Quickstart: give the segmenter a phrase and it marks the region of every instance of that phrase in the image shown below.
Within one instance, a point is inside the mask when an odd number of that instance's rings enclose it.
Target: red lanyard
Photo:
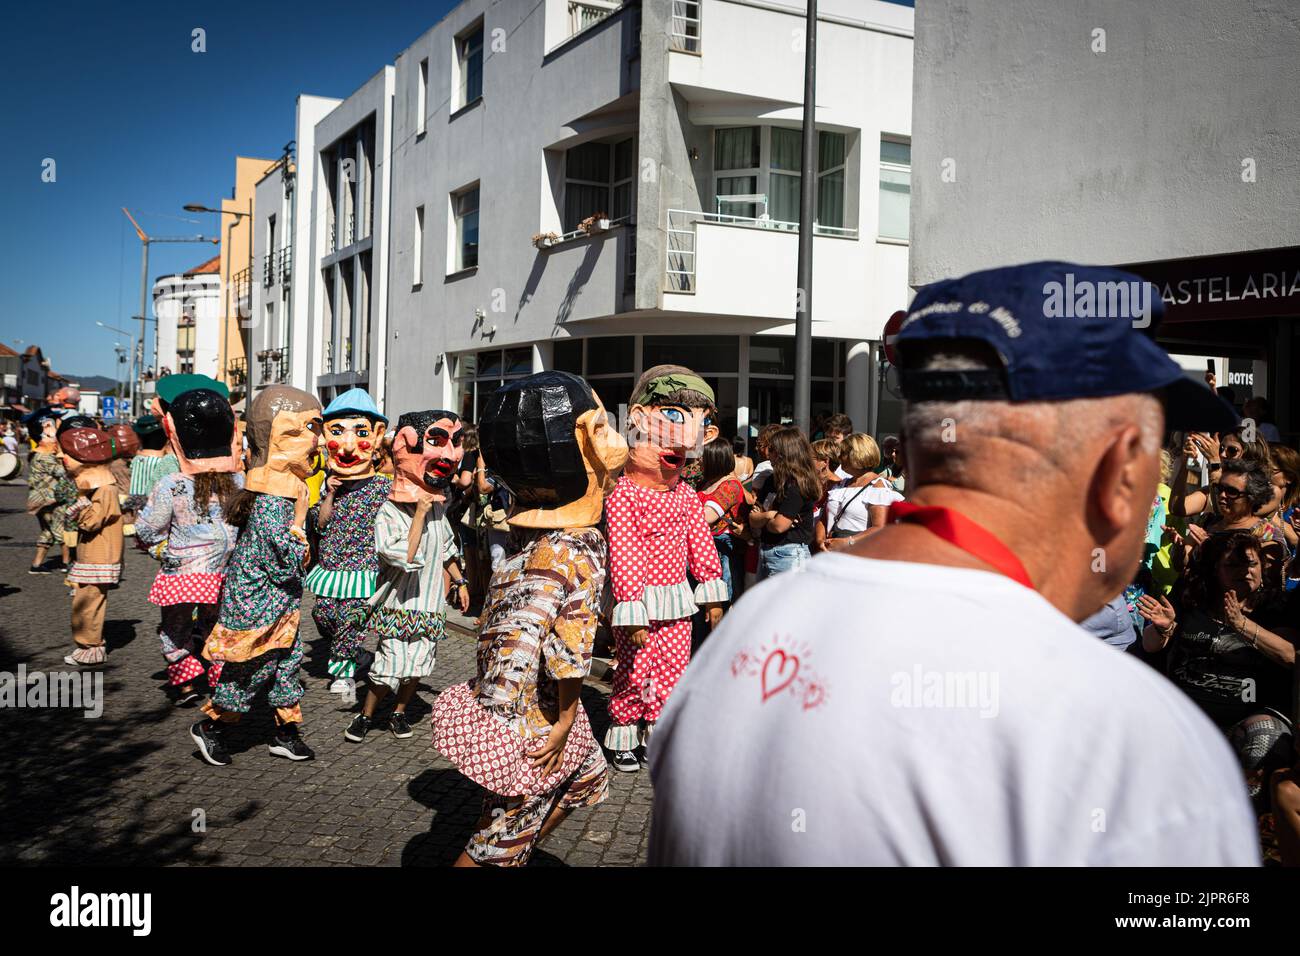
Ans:
[[[1001,573],[1032,590],[1034,586],[1021,561],[1003,542],[985,528],[958,512],[943,506],[920,506],[906,502],[895,502],[890,507],[889,519],[891,523],[907,522],[920,525],[942,539],[991,565]]]

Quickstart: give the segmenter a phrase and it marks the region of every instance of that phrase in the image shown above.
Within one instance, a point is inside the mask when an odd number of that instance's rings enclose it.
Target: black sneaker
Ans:
[[[32,565],[29,569],[29,574],[36,575],[47,575],[52,573],[48,563],[49,562],[38,565]]]
[[[618,751],[613,753],[613,758],[611,762],[615,769],[624,772],[637,772],[640,768],[640,764],[634,751]]]
[[[301,738],[296,724],[287,724],[279,730],[273,742],[268,747],[270,754],[283,757],[293,761],[301,761],[313,759],[315,754]]]
[[[395,712],[390,716],[389,723],[389,727],[394,737],[401,739],[409,738],[413,736],[413,731],[407,718],[404,712]]]
[[[362,714],[358,714],[345,731],[344,735],[347,740],[354,742],[362,742],[372,726],[372,719]]]
[[[61,559],[53,559],[46,563],[51,572],[56,571],[67,575],[70,566]]]
[[[198,748],[201,755],[206,762],[214,766],[226,766],[233,762],[220,737],[220,733],[215,726],[209,720],[205,719],[192,725],[190,729],[190,735]]]
[[[635,752],[640,768],[647,769],[649,764],[646,746],[642,746],[637,748]]]

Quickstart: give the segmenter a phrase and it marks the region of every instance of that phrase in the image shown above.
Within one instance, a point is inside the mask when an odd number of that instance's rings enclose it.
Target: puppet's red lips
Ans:
[[[364,460],[359,456],[354,454],[345,452],[339,454],[334,457],[335,462],[341,466],[348,467],[361,463]]]
[[[684,462],[684,456],[673,452],[663,452],[660,457],[663,464],[670,468],[678,468],[682,466]]]
[[[445,482],[451,477],[454,472],[454,464],[449,460],[445,459],[441,459],[431,463],[429,470],[426,474],[426,483],[433,485],[439,483]]]

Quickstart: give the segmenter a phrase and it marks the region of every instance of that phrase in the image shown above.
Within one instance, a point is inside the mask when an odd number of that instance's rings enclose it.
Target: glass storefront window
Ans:
[[[739,367],[739,340],[737,336],[725,336],[691,335],[687,336],[645,336],[643,348],[643,367],[647,369],[663,364],[681,365],[702,372],[737,372]]]
[[[523,348],[505,349],[504,374],[508,376],[515,375],[527,375],[532,373],[532,347],[521,347]]]
[[[588,340],[587,375],[618,374],[630,374],[634,369],[635,340],[633,336],[619,336],[615,337],[596,337]]]
[[[565,339],[553,342],[553,350],[552,367],[557,370],[568,372],[581,376],[583,372],[583,339]]]

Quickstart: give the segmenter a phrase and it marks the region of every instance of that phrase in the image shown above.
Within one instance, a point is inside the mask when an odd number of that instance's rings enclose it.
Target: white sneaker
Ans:
[[[354,679],[350,678],[337,678],[329,685],[329,692],[333,694],[339,694],[345,696],[355,696],[356,683]]]

